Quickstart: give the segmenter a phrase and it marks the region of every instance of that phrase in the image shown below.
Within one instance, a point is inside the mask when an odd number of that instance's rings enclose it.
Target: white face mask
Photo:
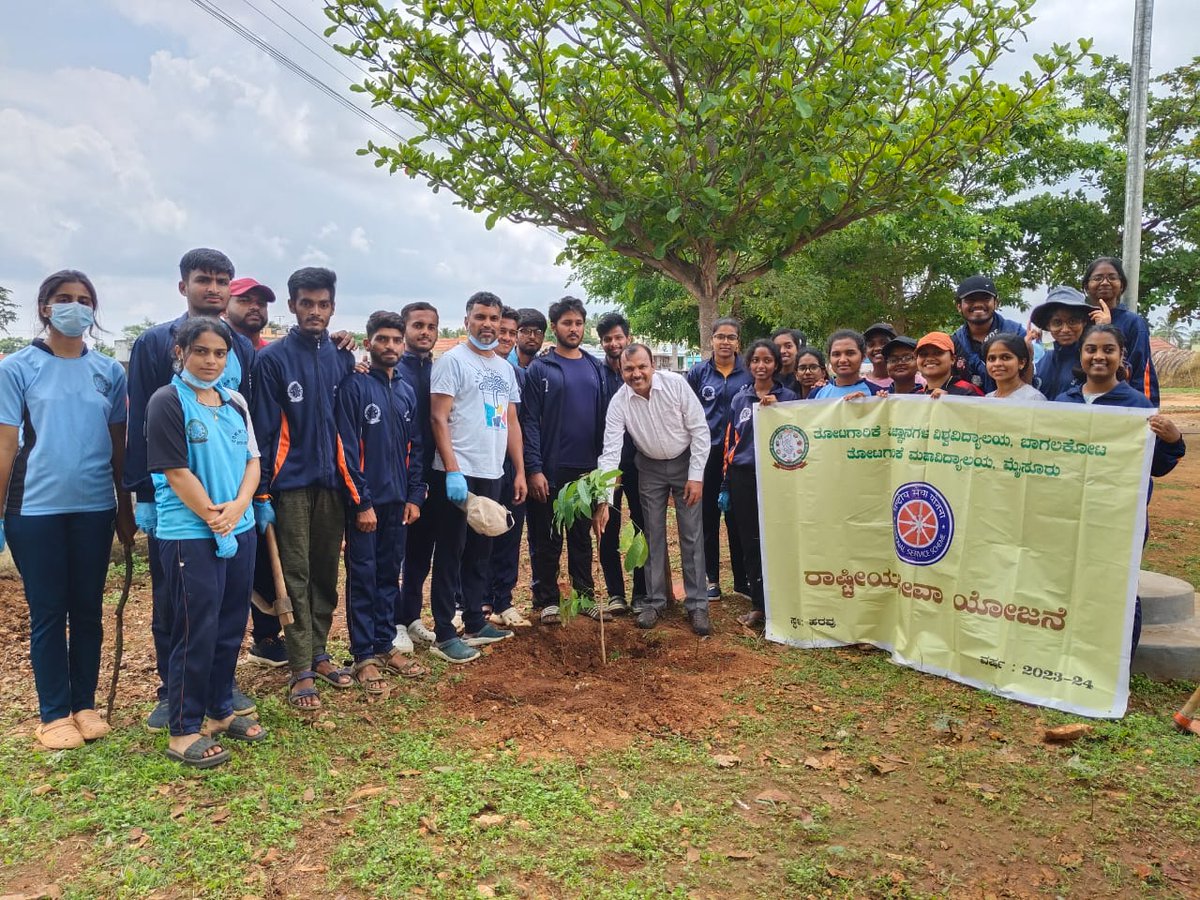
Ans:
[[[199,378],[184,368],[179,374],[183,381],[194,388],[200,390],[205,390],[214,388],[219,384],[223,375],[219,376],[211,381],[205,381]]]
[[[499,344],[499,338],[495,339],[489,343],[484,343],[475,338],[473,335],[468,335],[469,340],[473,346],[482,351],[494,350]]]
[[[50,323],[52,327],[64,336],[74,338],[81,337],[94,323],[94,313],[91,307],[77,302],[52,304],[50,311]]]

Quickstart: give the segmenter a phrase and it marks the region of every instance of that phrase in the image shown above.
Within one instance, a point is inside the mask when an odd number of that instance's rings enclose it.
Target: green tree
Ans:
[[[7,332],[8,327],[17,320],[18,312],[16,304],[7,288],[0,286],[0,332]]]
[[[130,345],[143,333],[156,325],[154,321],[147,317],[140,322],[128,325],[122,328],[122,338],[127,341]]]
[[[363,151],[381,167],[425,178],[435,191],[445,187],[471,210],[488,212],[489,227],[500,217],[556,228],[591,243],[568,242],[568,260],[599,243],[679,283],[695,300],[704,347],[720,302],[732,289],[761,278],[816,239],[877,214],[952,209],[960,198],[949,179],[968,160],[985,161],[1011,145],[1015,130],[1048,103],[1053,79],[1078,57],[1062,45],[1034,58],[1038,69],[1014,86],[991,81],[988,75],[1031,20],[1032,0],[814,0],[802,4],[765,0],[707,0],[699,2],[600,0],[460,2],[456,0],[404,0],[391,10],[378,0],[326,0],[331,29],[349,38],[341,51],[370,65],[372,73],[358,89],[415,120],[417,135],[392,147],[371,142]]]
[[[1078,284],[1087,261],[1101,254],[1121,255],[1130,66],[1114,57],[1096,58],[1090,70],[1063,79],[1074,109],[1070,130],[1059,147],[1057,178],[1046,178],[1043,191],[995,211],[1010,222],[1014,236],[1008,256],[1011,271],[1020,272],[1028,286],[1057,283]],[[1154,78],[1148,110],[1147,149],[1139,298],[1140,310],[1166,305],[1172,322],[1200,316],[1200,231],[1200,61],[1199,56],[1187,64]]]
[[[29,344],[29,340],[22,338],[9,336],[0,339],[0,355],[8,355],[16,352],[22,349]]]

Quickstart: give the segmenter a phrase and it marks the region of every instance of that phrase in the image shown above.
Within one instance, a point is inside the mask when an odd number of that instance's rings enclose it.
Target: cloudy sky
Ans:
[[[229,252],[239,271],[282,290],[288,274],[300,265],[329,265],[340,273],[336,326],[358,328],[370,311],[424,298],[439,304],[445,322],[459,317],[463,300],[476,289],[492,289],[512,305],[545,307],[564,292],[571,273],[553,262],[564,242],[553,233],[503,222],[488,233],[481,218],[455,206],[447,194],[432,195],[420,181],[385,175],[354,151],[380,133],[187,0],[43,0],[11,6],[0,42],[0,284],[11,289],[23,310],[13,334],[34,334],[32,301],[41,278],[62,267],[80,268],[93,277],[101,294],[102,321],[111,332],[148,317],[158,322],[182,312],[176,265],[184,249],[210,245]],[[319,0],[210,0],[214,5],[343,94],[356,70],[318,37],[324,24]],[[1053,43],[1090,35],[1101,53],[1129,54],[1134,0],[1039,0],[1038,22],[1005,69],[1012,74],[1030,67],[1029,54]],[[1161,73],[1200,52],[1194,29],[1195,0],[1156,0],[1153,70]],[[406,124],[384,109],[374,114],[403,133]]]

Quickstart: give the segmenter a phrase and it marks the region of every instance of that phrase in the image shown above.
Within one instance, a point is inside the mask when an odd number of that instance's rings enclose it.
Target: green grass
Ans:
[[[1014,703],[893,665],[880,653],[851,650],[807,652],[756,646],[776,663],[763,679],[729,686],[730,715],[698,738],[649,738],[578,761],[528,755],[535,746],[464,744],[465,722],[447,719],[428,691],[367,707],[355,695],[326,706],[331,731],[300,722],[276,696],[261,701],[261,715],[273,736],[261,746],[234,748],[234,762],[207,774],[185,773],[161,755],[166,739],[125,727],[83,751],[55,754],[31,751],[28,738],[0,739],[0,859],[7,873],[37,873],[51,859],[66,897],[142,897],[167,889],[216,898],[269,893],[271,878],[307,860],[308,880],[291,891],[358,897],[474,897],[482,884],[497,896],[678,897],[705,895],[916,897],[968,891],[973,883],[952,855],[961,847],[976,868],[998,865],[989,835],[1011,835],[1009,854],[1056,872],[1058,893],[1179,891],[1157,868],[1140,878],[1134,866],[1149,850],[1189,848],[1200,825],[1200,801],[1191,789],[1200,760],[1200,742],[1175,734],[1165,719],[1187,689],[1134,678],[1132,711],[1120,722],[1096,722],[1092,736],[1065,748],[1040,743],[1043,726],[1078,721],[1077,717]],[[888,754],[903,761],[882,774],[872,766]],[[739,764],[723,769],[713,755],[736,754]],[[1080,865],[1059,863],[1071,851],[1081,855]]]

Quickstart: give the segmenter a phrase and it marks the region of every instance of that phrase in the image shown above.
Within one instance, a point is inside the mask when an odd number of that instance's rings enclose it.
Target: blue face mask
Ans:
[[[81,303],[72,302],[52,304],[50,312],[50,323],[53,328],[66,337],[77,338],[82,336],[94,323],[94,313],[92,308]]]
[[[220,382],[223,375],[209,381],[202,380],[184,368],[180,373],[180,377],[185,383],[198,390],[214,389]]]
[[[469,340],[473,346],[482,351],[494,350],[499,344],[499,338],[495,339],[489,343],[484,343],[475,338],[473,335],[468,335]]]

